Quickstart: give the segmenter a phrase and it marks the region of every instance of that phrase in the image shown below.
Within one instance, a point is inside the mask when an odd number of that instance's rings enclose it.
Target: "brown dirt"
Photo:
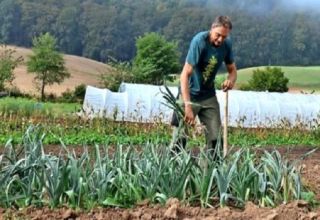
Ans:
[[[47,86],[45,89],[46,94],[52,93],[56,95],[62,95],[60,94],[68,89],[73,90],[77,86],[81,84],[96,86],[100,86],[99,82],[99,78],[101,74],[110,71],[110,67],[106,64],[82,57],[70,55],[64,55],[64,59],[66,64],[66,67],[72,76],[59,85],[55,84],[51,86]],[[24,59],[24,64],[21,65],[14,70],[15,80],[13,81],[13,85],[20,89],[23,92],[31,94],[38,94],[35,88],[35,83],[34,85],[33,79],[35,75],[27,73],[27,68],[25,64],[32,52],[30,49],[25,48],[8,46],[7,48],[13,49],[16,51],[15,56],[22,56]],[[4,49],[0,46],[0,52]]]
[[[80,211],[74,210],[64,207],[58,209],[52,210],[48,208],[44,208],[40,209],[32,207],[22,210],[8,210],[0,209],[0,220],[3,219],[79,219],[83,220],[92,219],[114,219],[118,220],[141,219],[149,220],[150,219],[180,219],[197,220],[204,219],[206,220],[239,219],[248,220],[246,219],[258,220],[262,219],[269,220],[298,220],[302,219],[309,220],[320,219],[320,208],[315,209],[311,209],[309,205],[303,201],[295,201],[291,203],[281,205],[276,208],[267,208],[259,207],[249,202],[243,210],[231,207],[226,207],[222,208],[218,207],[203,209],[199,207],[191,207],[180,203],[175,199],[170,199],[165,206],[150,204],[146,200],[132,209],[108,208],[96,208],[90,211]],[[316,193],[318,199],[320,199],[320,149],[302,161],[302,175],[304,183],[312,190]],[[300,146],[302,147],[277,147],[281,154],[291,159],[296,159],[310,150],[311,148]],[[58,146],[45,146],[45,151],[57,154],[60,150]],[[78,146],[72,146],[78,156],[83,152],[83,148]],[[270,147],[268,150],[273,149]]]
[[[309,89],[297,87],[290,87],[288,91],[289,93],[300,94],[320,94],[320,90],[319,90],[320,88],[316,89]]]

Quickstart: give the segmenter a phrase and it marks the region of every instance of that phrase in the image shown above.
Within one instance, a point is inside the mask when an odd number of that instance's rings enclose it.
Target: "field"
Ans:
[[[156,204],[149,200],[140,201],[136,206],[129,208],[121,208],[101,207],[86,211],[86,210],[73,209],[69,207],[63,207],[52,209],[46,207],[42,208],[31,207],[20,210],[13,209],[9,210],[0,209],[0,218],[5,219],[10,219],[15,217],[17,219],[69,219],[111,219],[123,220],[130,219],[191,219],[195,220],[200,219],[232,219],[236,220],[241,219],[252,219],[256,220],[263,219],[279,219],[284,220],[317,219],[320,215],[320,209],[314,207],[314,204],[303,201],[294,201],[287,204],[282,204],[275,208],[269,207],[261,207],[251,202],[247,202],[243,208],[239,208],[231,206],[227,207],[220,207],[217,203],[211,208],[202,208],[198,205],[191,205],[184,202],[180,202],[176,199],[170,199],[163,204]],[[306,158],[301,164],[303,182],[316,193],[315,199],[320,199],[320,153],[319,151]],[[286,148],[279,148],[282,155],[287,155],[288,158],[295,159],[308,152],[311,148],[302,147]],[[58,146],[51,145],[45,147],[45,152],[50,153],[59,154],[60,150]],[[73,148],[78,156],[83,153],[83,147],[77,147]]]
[[[291,91],[309,91],[316,90],[318,93],[320,90],[320,66],[308,66],[304,67],[298,66],[280,66],[280,67],[285,74],[286,77],[289,78],[289,82],[288,87],[289,87]],[[241,85],[242,84],[248,82],[252,75],[253,71],[254,70],[258,68],[262,69],[266,67],[261,66],[263,67],[255,67],[243,69],[238,70],[238,77],[237,84]]]
[[[96,86],[99,86],[99,78],[101,74],[108,72],[110,67],[107,65],[87,58],[70,55],[64,55],[64,57],[68,71],[71,73],[71,78],[67,79],[60,85],[55,84],[51,86],[46,87],[45,92],[54,94],[59,95],[68,89],[73,90],[77,86],[81,84]],[[35,87],[33,81],[34,75],[27,73],[27,69],[25,64],[21,64],[19,67],[14,70],[15,79],[13,83],[18,88],[22,91],[27,93],[34,94],[36,93]],[[29,49],[18,47],[7,47],[16,50],[15,55],[24,57],[24,63],[33,52]]]
[[[40,108],[33,108],[35,101],[2,99],[0,114],[0,142],[2,155],[0,159],[0,179],[1,183],[0,190],[0,215],[2,219],[76,219],[239,219],[315,219],[320,216],[319,202],[320,198],[320,163],[318,150],[306,156],[311,151],[320,147],[319,129],[309,131],[298,128],[293,129],[279,128],[278,130],[233,128],[229,130],[229,144],[234,147],[227,158],[213,159],[203,149],[204,138],[195,135],[189,143],[190,150],[175,154],[168,148],[171,136],[171,127],[164,124],[144,124],[124,122],[114,122],[107,119],[93,119],[79,118],[72,109],[77,106],[72,105],[62,108],[60,104],[46,103]],[[265,186],[265,191],[259,188]]]
[[[78,116],[80,104],[52,103],[39,103],[34,100],[6,98],[0,98],[0,219],[195,219],[311,219],[320,219],[320,137],[320,130],[317,126],[308,131],[302,127],[289,128],[284,125],[276,129],[248,129],[240,127],[229,129],[228,140],[231,149],[227,157],[223,158],[219,153],[213,154],[204,148],[204,137],[193,128],[190,128],[188,147],[177,151],[169,148],[172,130],[170,126],[159,122],[147,124],[124,122],[117,122],[107,119],[93,119]],[[82,83],[98,86],[99,82],[99,75],[109,69],[107,65],[83,58],[65,55],[67,66],[73,77],[61,85],[48,88],[47,92],[58,94]],[[282,67],[290,79],[290,85],[293,89],[309,91],[320,88],[319,67]],[[15,83],[22,91],[34,93],[32,82],[32,75],[26,74],[26,68],[23,64],[15,72],[16,78]],[[239,83],[246,82],[253,69],[239,70]],[[18,54],[27,57],[31,50],[16,48]],[[320,125],[320,117],[316,124]]]

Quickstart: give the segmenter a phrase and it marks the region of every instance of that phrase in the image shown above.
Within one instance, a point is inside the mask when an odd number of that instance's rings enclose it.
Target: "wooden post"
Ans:
[[[227,131],[228,127],[228,89],[225,93],[224,111],[224,121],[223,138],[223,156],[225,157],[227,155],[228,149],[228,142],[227,137],[228,129]]]

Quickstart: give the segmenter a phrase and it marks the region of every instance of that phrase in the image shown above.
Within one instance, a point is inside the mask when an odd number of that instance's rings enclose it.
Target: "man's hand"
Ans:
[[[226,79],[222,84],[222,88],[225,93],[226,91],[232,89],[234,86],[234,82],[230,81],[232,80]]]
[[[195,118],[193,113],[192,108],[190,103],[186,103],[185,106],[185,113],[184,120],[187,124],[194,125],[195,123]]]
[[[228,73],[229,73],[227,78],[222,84],[222,88],[224,92],[233,88],[237,78],[237,69],[235,63],[230,64],[226,65]]]

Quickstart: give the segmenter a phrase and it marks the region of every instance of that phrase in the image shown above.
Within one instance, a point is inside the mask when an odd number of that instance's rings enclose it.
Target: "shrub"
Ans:
[[[82,103],[83,102],[86,91],[86,86],[85,84],[81,84],[77,86],[76,85],[74,92],[74,96],[78,102]]]
[[[101,82],[105,87],[114,92],[118,91],[120,84],[125,81],[126,82],[133,82],[132,68],[131,67],[130,63],[126,62],[118,62],[114,60],[111,61],[107,63],[112,67],[112,68],[110,72],[101,75]]]
[[[222,84],[226,78],[224,75],[217,75],[214,82],[215,86],[215,88],[221,90],[222,88]]]
[[[253,71],[253,73],[252,77],[249,81],[248,84],[246,84],[240,87],[240,89],[245,90],[261,91],[278,92],[287,92],[288,90],[287,83],[288,85],[289,80],[288,78],[284,76],[284,72],[280,68],[276,67],[267,67],[263,70],[257,69]]]
[[[57,96],[55,94],[51,93],[47,94],[45,96],[45,101],[50,102],[56,102],[57,100]]]
[[[56,99],[58,100],[55,100],[59,102],[70,103],[81,103],[83,102],[86,90],[86,85],[82,84],[79,84],[81,85],[76,86],[74,90],[67,89],[67,90],[60,95],[62,96]]]
[[[19,97],[26,98],[30,98],[31,100],[32,96],[30,94],[24,93],[17,87],[15,86],[8,88],[5,90],[7,91],[9,96],[11,97],[15,97],[15,98]]]

